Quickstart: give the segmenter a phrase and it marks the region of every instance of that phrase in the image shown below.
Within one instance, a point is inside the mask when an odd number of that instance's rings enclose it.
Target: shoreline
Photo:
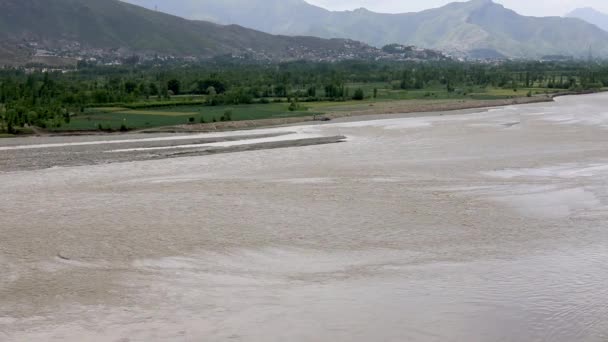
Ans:
[[[319,124],[339,119],[370,116],[389,115],[401,115],[413,114],[412,117],[435,115],[445,115],[450,112],[488,108],[493,108],[516,105],[553,102],[556,97],[583,95],[598,93],[598,91],[587,91],[583,92],[566,92],[528,97],[519,97],[508,99],[484,100],[471,100],[467,99],[434,101],[424,100],[405,100],[370,103],[367,108],[360,105],[353,106],[353,110],[335,110],[324,114],[293,117],[235,121],[185,125],[167,126],[145,129],[137,129],[125,132],[76,131],[54,132],[42,132],[37,129],[35,134],[25,134],[10,136],[1,136],[4,139],[34,137],[103,136],[119,136],[127,134],[176,134],[205,133],[255,129],[308,124]]]
[[[415,114],[411,117],[433,115],[443,115],[447,112],[456,112],[464,110],[501,107],[515,105],[554,102],[554,96],[521,97],[510,99],[486,100],[446,100],[442,102],[424,103],[428,100],[409,100],[371,103],[368,108],[356,108],[352,110],[334,111],[315,116],[306,116],[276,119],[267,119],[224,122],[187,125],[169,126],[134,131],[130,133],[156,134],[163,133],[205,133],[229,131],[255,129],[276,127],[329,122],[339,119],[370,116],[385,115]]]

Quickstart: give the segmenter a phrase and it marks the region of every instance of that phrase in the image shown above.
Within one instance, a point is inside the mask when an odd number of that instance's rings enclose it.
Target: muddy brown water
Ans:
[[[558,98],[557,102],[464,112],[456,115],[412,117],[387,116],[323,124],[215,134],[102,137],[59,137],[0,140],[0,341],[536,341],[607,341],[608,337],[608,129],[608,94]],[[162,158],[165,151],[190,151],[186,158]],[[323,140],[321,145],[300,142],[344,136],[346,141]],[[209,154],[210,149],[238,148],[240,152]]]

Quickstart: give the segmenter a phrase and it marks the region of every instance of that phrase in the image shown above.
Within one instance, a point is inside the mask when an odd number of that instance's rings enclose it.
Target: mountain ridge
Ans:
[[[566,15],[566,17],[575,18],[580,19],[597,26],[603,30],[608,32],[608,14],[597,10],[591,7],[586,7],[584,8],[579,8],[574,10]]]
[[[595,26],[577,19],[556,17],[533,17],[521,15],[490,0],[473,0],[466,2],[454,2],[441,7],[418,12],[390,14],[378,13],[363,9],[348,11],[330,11],[301,0],[289,0],[289,6],[282,6],[280,0],[227,0],[220,2],[213,0],[174,0],[169,4],[165,4],[166,9],[178,15],[195,16],[200,12],[217,22],[232,23],[275,34],[296,35],[310,35],[325,38],[341,37],[361,41],[377,47],[393,43],[464,53],[474,50],[492,50],[501,55],[518,58],[538,58],[542,56],[563,54],[583,57],[591,45],[603,56],[608,56],[608,34]],[[156,0],[125,0],[149,7]]]
[[[257,59],[281,60],[298,59],[323,59],[361,57],[378,50],[358,42],[346,39],[324,39],[313,37],[300,37],[273,35],[235,25],[221,25],[209,22],[188,20],[172,15],[154,11],[116,0],[0,0],[0,61],[23,59],[23,54],[31,56],[42,51],[74,56],[104,54],[123,56],[131,54],[160,54],[170,56],[209,58],[222,55],[253,56]]]

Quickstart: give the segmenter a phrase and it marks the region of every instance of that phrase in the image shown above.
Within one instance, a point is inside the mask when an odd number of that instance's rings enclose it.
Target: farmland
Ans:
[[[0,71],[0,134],[22,134],[51,132],[98,131],[102,132],[138,130],[169,126],[234,121],[297,119],[306,120],[315,116],[348,111],[360,112],[371,107],[386,107],[387,103],[396,102],[389,112],[398,113],[400,108],[409,113],[421,106],[428,110],[434,110],[428,104],[441,103],[439,110],[450,110],[446,103],[454,103],[454,109],[462,109],[470,101],[472,107],[480,107],[480,101],[498,101],[503,105],[507,99],[546,97],[549,93],[564,92],[597,91],[608,85],[608,69],[600,65],[570,63],[558,64],[511,63],[492,65],[467,62],[417,63],[374,63],[361,61],[338,63],[309,63],[299,62],[269,65],[219,63],[215,65],[155,66],[144,65],[109,68],[86,66],[74,73],[44,72],[27,73],[19,69]],[[418,101],[411,105],[406,101]]]
[[[144,129],[176,125],[220,122],[228,112],[232,121],[290,118],[288,117],[305,117],[325,114],[331,112],[354,111],[363,109],[381,103],[409,100],[423,101],[428,103],[470,100],[486,100],[505,99],[525,96],[531,91],[534,95],[555,92],[553,89],[540,88],[520,89],[516,91],[512,89],[484,88],[476,88],[470,93],[460,92],[448,93],[446,89],[434,88],[407,91],[390,89],[386,84],[355,84],[348,84],[349,89],[362,89],[366,95],[365,100],[322,101],[298,102],[298,108],[293,111],[289,109],[291,102],[286,98],[277,99],[282,102],[257,103],[249,104],[211,106],[202,104],[190,97],[178,97],[168,106],[166,102],[160,107],[157,101],[139,102],[129,108],[118,106],[85,108],[83,112],[73,115],[70,122],[52,130],[61,131],[116,130],[125,127],[129,130]],[[376,98],[372,97],[376,88]]]

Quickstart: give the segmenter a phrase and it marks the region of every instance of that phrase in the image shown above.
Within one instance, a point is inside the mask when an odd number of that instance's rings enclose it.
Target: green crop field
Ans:
[[[349,94],[353,94],[356,89],[363,89],[366,98],[361,101],[347,99],[343,101],[332,101],[300,102],[298,110],[290,112],[288,99],[283,98],[281,102],[261,103],[234,105],[209,106],[198,102],[193,102],[191,98],[183,99],[175,98],[168,102],[160,102],[146,101],[136,102],[128,106],[111,106],[88,108],[83,112],[72,117],[69,123],[55,129],[63,131],[108,129],[115,130],[119,129],[123,126],[129,129],[141,129],[194,123],[220,121],[226,112],[230,112],[232,121],[253,120],[292,117],[309,116],[338,111],[351,111],[364,109],[376,103],[407,100],[430,101],[428,102],[470,99],[477,100],[503,99],[517,97],[525,97],[529,92],[533,94],[549,93],[549,89],[541,88],[526,88],[515,90],[511,89],[474,87],[466,89],[456,89],[452,92],[448,92],[446,88],[434,87],[417,90],[409,90],[395,89],[388,83],[348,83]],[[375,99],[373,96],[375,88],[377,92]]]
[[[542,88],[523,88],[515,90],[510,88],[502,89],[504,88],[481,87],[477,86],[456,88],[453,92],[448,92],[446,87],[437,85],[428,87],[423,89],[416,89],[410,90],[394,89],[393,85],[388,83],[351,83],[347,87],[351,96],[356,89],[363,89],[366,99],[373,99],[374,89],[377,91],[377,96],[374,101],[408,100],[427,99],[476,99],[480,100],[493,99],[501,99],[517,97],[526,97],[529,91],[534,95],[547,93],[558,92],[554,89]]]
[[[230,112],[232,121],[308,116],[320,113],[309,110],[304,104],[298,111],[289,111],[287,103],[272,103],[268,104],[237,105],[233,106],[205,106],[201,105],[187,106],[164,107],[133,110],[115,107],[89,108],[85,112],[72,117],[69,124],[62,125],[58,130],[97,130],[100,126],[104,129],[118,130],[122,125],[130,129],[137,129],[186,124],[193,118],[195,123],[200,123],[201,119],[206,122],[219,121],[226,112]]]

